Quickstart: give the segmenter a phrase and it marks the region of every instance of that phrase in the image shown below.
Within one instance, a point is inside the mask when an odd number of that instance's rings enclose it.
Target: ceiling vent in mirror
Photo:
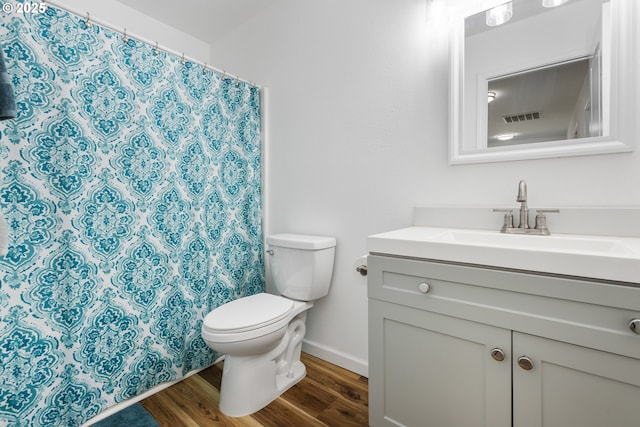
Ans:
[[[542,117],[542,111],[535,112],[531,112],[515,114],[502,116],[503,121],[508,124],[510,123],[514,123],[527,121],[541,119]]]

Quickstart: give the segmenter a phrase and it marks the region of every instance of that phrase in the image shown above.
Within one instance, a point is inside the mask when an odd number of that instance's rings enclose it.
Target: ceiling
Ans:
[[[125,5],[208,43],[212,43],[253,17],[266,8],[277,2],[279,0],[116,0]]]

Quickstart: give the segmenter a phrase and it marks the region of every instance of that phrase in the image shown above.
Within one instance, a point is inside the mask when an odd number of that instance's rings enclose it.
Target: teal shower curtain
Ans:
[[[137,395],[162,382],[181,378],[186,372],[209,365],[217,357],[200,338],[201,323],[207,312],[223,303],[264,290],[264,276],[261,219],[261,180],[260,105],[258,88],[221,75],[94,24],[86,27],[83,19],[49,6],[44,14],[0,13],[0,42],[15,91],[19,117],[0,123],[0,211],[8,225],[9,244],[7,256],[0,257],[0,426],[78,426],[112,404]]]

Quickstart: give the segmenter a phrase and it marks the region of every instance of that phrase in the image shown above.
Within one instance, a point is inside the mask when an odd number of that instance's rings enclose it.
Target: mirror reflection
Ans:
[[[602,133],[600,99],[600,76],[597,53],[591,56],[492,79],[488,80],[487,146],[491,147],[600,136]]]

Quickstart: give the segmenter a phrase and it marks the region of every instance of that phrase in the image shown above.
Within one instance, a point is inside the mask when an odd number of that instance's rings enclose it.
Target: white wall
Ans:
[[[139,12],[115,0],[88,1],[84,0],[55,0],[50,4],[59,4],[76,12],[83,16],[88,12],[91,18],[95,18],[113,26],[115,29],[122,30],[126,28],[128,33],[137,35],[146,39],[151,42],[156,42],[160,45],[184,54],[192,59],[209,63],[210,48],[209,44]]]
[[[212,48],[211,57],[217,66],[234,70],[242,76],[266,86],[269,90],[270,219],[266,227],[271,233],[290,232],[333,235],[338,240],[333,281],[329,296],[317,302],[309,314],[306,350],[361,373],[367,370],[367,310],[366,281],[353,269],[355,260],[366,251],[366,235],[412,224],[412,206],[426,200],[425,183],[433,176],[427,165],[430,156],[439,156],[437,163],[446,162],[446,146],[438,153],[433,149],[446,139],[447,53],[443,40],[431,38],[429,45],[425,31],[425,2],[421,0],[322,0],[284,0]]]
[[[352,270],[355,259],[366,251],[366,235],[411,225],[414,204],[476,205],[515,205],[518,180],[528,180],[530,206],[640,205],[640,153],[471,165],[448,166],[448,59],[446,31],[436,23],[425,29],[425,0],[283,0],[212,47],[213,63],[269,88],[270,219],[267,225],[271,232],[298,232],[336,235],[338,242],[333,283],[329,296],[317,302],[308,319],[307,350],[363,374],[367,363],[367,308],[366,283]],[[503,218],[496,216],[497,229]]]

